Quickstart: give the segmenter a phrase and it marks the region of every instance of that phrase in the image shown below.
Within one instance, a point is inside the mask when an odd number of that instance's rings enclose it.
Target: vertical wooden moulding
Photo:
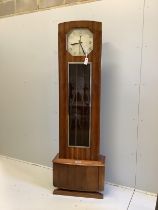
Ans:
[[[62,50],[66,48],[66,41],[64,33],[65,29],[65,24],[59,24],[58,31],[59,31],[58,34],[59,39],[58,40],[58,46],[59,52],[58,50],[59,61],[59,132],[59,154],[61,158],[67,157],[66,156],[66,147],[67,147],[65,138],[67,135],[67,129],[66,124],[67,118],[66,120],[67,112],[67,103],[65,102],[67,99],[66,92],[64,91],[60,91],[60,90],[64,90],[66,85],[66,80],[67,76],[66,75],[66,71],[64,71],[66,67],[66,62],[60,62],[66,55],[66,51]]]
[[[101,31],[102,25],[103,24],[94,22],[91,29],[95,31],[94,36],[95,43],[92,56],[93,66],[92,81],[92,108],[93,106],[92,113],[92,123],[91,121],[92,126],[92,130],[91,149],[91,159],[93,160],[97,160],[99,157],[100,138],[100,85],[101,79],[100,81],[101,75],[101,48],[102,42],[101,44],[102,39],[101,38],[102,35]]]

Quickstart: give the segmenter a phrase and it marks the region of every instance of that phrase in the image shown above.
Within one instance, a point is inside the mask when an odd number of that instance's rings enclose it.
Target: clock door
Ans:
[[[90,125],[91,117],[91,63],[87,64],[89,65],[84,65],[83,63],[71,62],[68,65],[68,79],[69,99],[68,103],[69,108],[68,119],[68,139],[69,147],[86,147],[84,148],[90,147],[91,127],[90,129],[91,123]]]

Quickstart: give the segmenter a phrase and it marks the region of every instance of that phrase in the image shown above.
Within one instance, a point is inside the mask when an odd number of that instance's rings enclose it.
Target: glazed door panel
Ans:
[[[68,87],[69,91],[68,112],[68,121],[69,119],[68,128],[68,138],[69,146],[78,147],[89,147],[90,145],[90,128],[91,122],[90,124],[91,104],[91,64],[85,65],[82,63],[69,63],[68,70]]]

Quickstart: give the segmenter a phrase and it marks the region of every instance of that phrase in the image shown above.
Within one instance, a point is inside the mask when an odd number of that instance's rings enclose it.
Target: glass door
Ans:
[[[91,108],[91,63],[88,63],[88,65],[84,65],[83,63],[69,63],[68,66],[68,91],[69,95],[68,116],[69,121],[68,124],[68,136],[69,146],[76,147],[89,147],[90,145],[90,128],[91,122],[90,124]]]

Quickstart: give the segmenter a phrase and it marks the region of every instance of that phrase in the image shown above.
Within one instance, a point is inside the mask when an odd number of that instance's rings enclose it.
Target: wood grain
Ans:
[[[64,158],[88,160],[98,160],[99,156],[100,136],[100,95],[101,61],[102,31],[102,26],[101,22],[91,21],[69,21],[71,22],[66,22],[59,24],[59,37],[58,41],[59,47],[59,157]],[[68,147],[68,62],[84,62],[84,56],[72,56],[66,49],[66,34],[73,28],[88,28],[93,34],[94,40],[94,44],[92,52],[88,56],[89,62],[92,62],[92,82],[91,86],[92,92],[92,98],[91,105],[92,103],[91,116],[91,129],[90,131],[91,135],[90,144],[90,148],[86,147],[85,148],[77,147]]]
[[[56,156],[56,157],[53,161],[53,185],[56,187],[63,189],[81,191],[94,192],[98,192],[104,190],[104,171],[105,163],[103,162],[104,158],[104,157],[99,161],[90,161],[82,160],[77,162],[76,160],[68,159],[61,159]]]
[[[102,36],[102,26],[101,22],[91,21],[70,21],[70,22],[59,23],[58,37],[59,55],[59,153],[53,160],[53,185],[59,189],[54,189],[54,194],[98,198],[103,198],[103,196],[99,191],[104,191],[105,167],[105,156],[100,155],[99,151],[100,143],[100,98],[101,76],[101,58]],[[69,112],[68,101],[68,62],[84,62],[85,56],[72,56],[66,49],[66,34],[74,28],[86,28],[90,30],[93,34],[94,43],[93,45],[93,49],[88,56],[88,60],[92,63],[91,76],[91,106],[90,143],[90,147],[78,147],[68,146],[68,116]]]
[[[96,161],[88,160],[80,160],[70,159],[64,158],[66,159],[60,158],[59,157],[58,153],[57,156],[54,158],[53,163],[63,164],[70,165],[76,165],[85,166],[83,165],[88,166],[96,166],[100,167],[99,166],[103,167],[105,164],[105,158],[104,156],[100,156],[100,160]]]

